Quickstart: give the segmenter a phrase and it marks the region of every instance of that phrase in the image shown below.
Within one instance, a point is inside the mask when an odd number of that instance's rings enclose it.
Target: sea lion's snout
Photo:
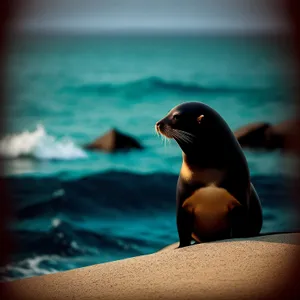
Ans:
[[[174,138],[173,137],[172,131],[172,127],[169,121],[168,116],[167,116],[155,123],[155,129],[157,133],[161,134],[166,137],[170,139]]]
[[[170,124],[169,124],[167,119],[165,118],[161,119],[163,120],[158,121],[155,125],[155,129],[157,133],[161,134],[166,137],[169,138],[173,138],[172,134],[171,133],[171,129]]]
[[[156,131],[158,132],[162,131],[160,130],[163,129],[164,124],[162,120],[161,120],[157,122],[155,126],[156,127]]]

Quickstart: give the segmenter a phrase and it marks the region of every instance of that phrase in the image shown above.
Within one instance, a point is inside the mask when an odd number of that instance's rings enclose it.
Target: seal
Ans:
[[[189,246],[193,240],[197,242],[204,242],[227,238],[255,236],[259,234],[263,223],[261,203],[253,185],[250,180],[250,175],[247,162],[241,147],[225,120],[214,110],[206,104],[199,102],[185,102],[175,107],[162,119],[155,124],[156,131],[167,138],[174,139],[182,150],[182,164],[177,184],[176,199],[177,228],[179,237],[179,247]]]

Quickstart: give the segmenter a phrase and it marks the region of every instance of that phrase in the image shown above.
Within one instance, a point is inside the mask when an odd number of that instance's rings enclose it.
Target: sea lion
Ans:
[[[186,102],[175,107],[162,119],[156,123],[155,127],[157,132],[176,141],[182,150],[183,159],[177,185],[177,226],[179,237],[179,247],[189,246],[192,240],[203,242],[232,237],[246,237],[258,235],[262,226],[262,211],[259,198],[251,182],[247,161],[239,144],[233,133],[223,118],[214,110],[204,103],[198,102]]]

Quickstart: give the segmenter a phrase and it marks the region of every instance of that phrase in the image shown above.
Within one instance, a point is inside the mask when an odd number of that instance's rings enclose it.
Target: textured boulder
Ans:
[[[84,146],[85,149],[98,151],[113,152],[119,151],[122,150],[139,149],[143,149],[143,146],[134,138],[119,131],[115,129],[112,129],[102,136],[98,138],[91,143]]]

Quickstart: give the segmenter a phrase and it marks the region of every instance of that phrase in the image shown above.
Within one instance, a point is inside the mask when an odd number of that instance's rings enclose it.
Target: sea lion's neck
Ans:
[[[194,145],[186,144],[182,144],[184,145],[179,145],[182,150],[182,154],[183,162],[192,169],[193,167],[200,168],[224,168],[227,162],[226,158],[226,154],[224,148],[223,150],[215,146],[192,144]]]
[[[185,159],[188,163],[189,159],[191,162],[196,160],[203,159],[203,155],[210,149],[211,152],[212,148],[210,145],[212,143],[206,139],[201,140],[197,138],[198,139],[194,139],[192,143],[179,141],[177,142],[183,153],[184,160]]]
[[[195,155],[191,155],[187,154],[184,152],[182,152],[183,165],[187,166],[188,168],[192,170],[195,168],[205,168],[206,166],[206,161],[204,157],[201,154],[197,156]]]
[[[205,152],[205,148],[207,148],[207,145],[203,144],[201,144],[196,138],[192,143],[182,142],[181,141],[177,142],[183,153],[186,158],[195,159],[200,155]]]
[[[187,156],[183,153],[183,159],[182,166],[180,172],[180,176],[183,181],[188,184],[202,186],[219,186],[223,180],[225,175],[225,167],[221,165],[216,166],[216,165],[199,163],[195,164],[194,162],[189,161]]]

